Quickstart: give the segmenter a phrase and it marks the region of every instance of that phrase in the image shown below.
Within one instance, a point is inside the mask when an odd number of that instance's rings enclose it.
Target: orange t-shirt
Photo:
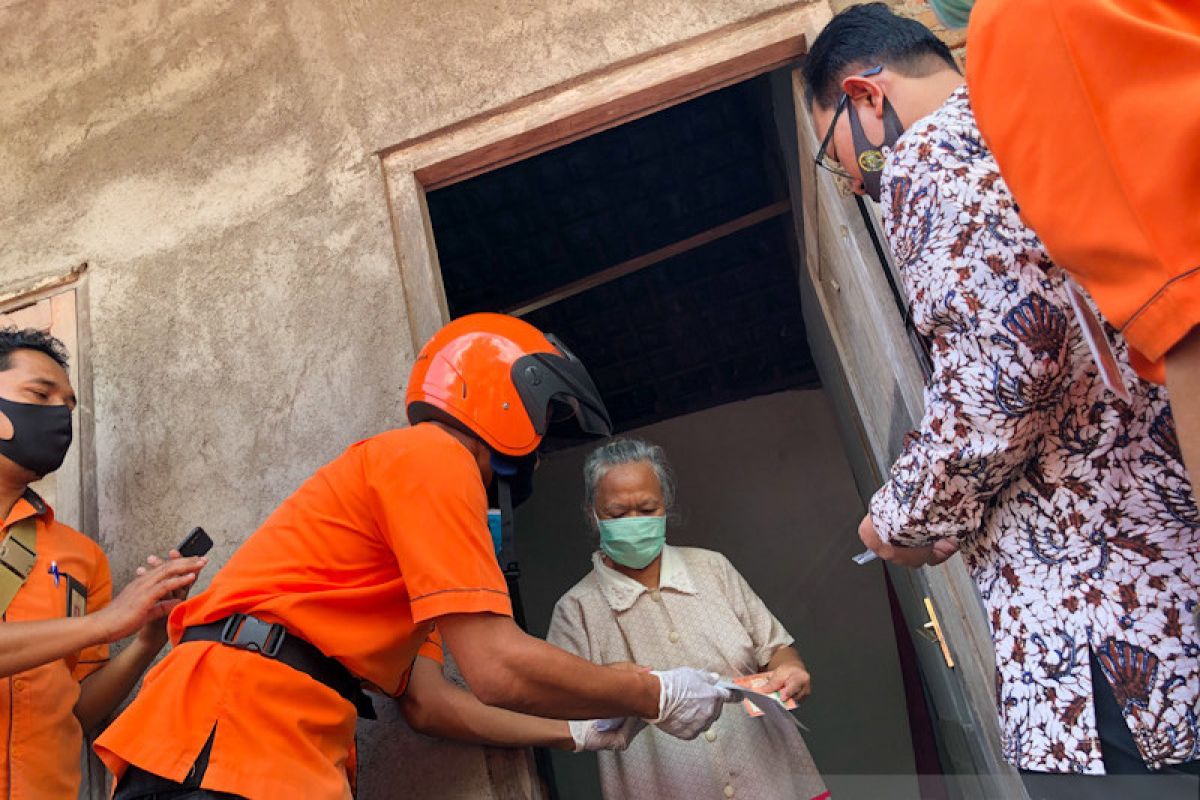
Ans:
[[[108,661],[108,645],[100,645],[0,680],[0,740],[10,744],[0,751],[0,796],[17,800],[76,800],[80,782],[80,757],[84,736],[73,709],[80,694],[80,682]],[[17,502],[3,523],[4,529],[21,520],[36,516],[36,561],[30,574],[9,606],[0,624],[46,620],[67,616],[68,576],[87,588],[87,614],[103,608],[111,599],[111,580],[108,561],[96,542],[54,519],[53,511],[33,494]],[[61,577],[57,584],[49,569],[56,562]]]
[[[1043,241],[1052,259],[1083,283],[1110,322],[1121,329],[1132,348],[1133,364],[1146,379],[1164,382],[1163,356],[1200,322],[1200,106],[1200,1],[1168,2],[1161,0],[979,0],[972,10],[968,35],[967,78],[975,118],[1025,219]]]
[[[268,518],[216,575],[207,590],[177,607],[170,617],[170,638],[177,643],[185,627],[212,622],[240,611],[282,625],[336,659],[357,676],[392,694],[401,692],[414,659],[439,616],[455,613],[512,614],[506,584],[495,557],[486,521],[487,497],[474,456],[458,441],[432,423],[380,434],[353,446],[310,478]],[[349,797],[345,769],[355,727],[355,708],[329,687],[290,667],[261,655],[210,642],[192,642],[177,646],[147,676],[141,694],[96,742],[96,751],[118,777],[129,763],[174,781],[183,780],[215,726],[214,741],[203,787],[260,800]]]

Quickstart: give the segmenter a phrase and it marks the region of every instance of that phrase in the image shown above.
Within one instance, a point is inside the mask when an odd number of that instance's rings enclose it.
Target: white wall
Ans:
[[[821,391],[792,391],[757,398],[654,424],[630,433],[663,446],[678,476],[680,520],[668,527],[668,542],[712,548],[727,555],[794,637],[814,677],[814,694],[800,714],[812,732],[805,738],[823,774],[905,774],[913,771],[912,752],[893,630],[881,571],[852,565],[849,557],[861,550],[855,532],[863,510],[826,395]],[[544,636],[555,600],[589,570],[592,545],[580,511],[582,500],[581,468],[588,446],[549,455],[537,473],[534,497],[518,511],[517,528],[523,577],[522,590],[531,632]],[[555,768],[570,800],[587,797],[588,757],[556,754]]]

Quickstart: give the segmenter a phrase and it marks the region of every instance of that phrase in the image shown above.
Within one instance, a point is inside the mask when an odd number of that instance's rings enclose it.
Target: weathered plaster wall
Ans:
[[[218,564],[311,471],[355,439],[401,422],[402,387],[412,355],[376,151],[587,72],[786,4],[780,0],[530,0],[433,2],[213,0],[118,0],[106,3],[0,1],[0,297],[88,261],[85,354],[93,371],[98,535],[112,557],[116,581],[123,584],[145,552],[162,551],[196,523],[214,533]],[[419,781],[425,798],[486,796],[488,779],[480,751],[424,741],[401,757],[396,724],[366,732],[363,797],[388,797]]]

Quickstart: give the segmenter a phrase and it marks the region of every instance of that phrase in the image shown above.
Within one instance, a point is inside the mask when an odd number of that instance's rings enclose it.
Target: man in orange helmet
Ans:
[[[506,582],[497,563],[487,522],[489,490],[511,528],[511,508],[528,494],[537,450],[557,408],[566,408],[588,434],[609,434],[611,422],[584,365],[528,323],[500,315],[478,313],[448,324],[420,351],[405,399],[411,427],[386,432],[356,444],[309,479],[267,519],[215,577],[209,589],[178,607],[170,617],[171,653],[148,675],[141,694],[97,742],[96,750],[117,777],[119,800],[144,797],[346,798],[350,793],[345,769],[352,752],[356,713],[371,714],[362,681],[397,696],[404,691],[415,657],[436,626],[476,696],[490,705],[556,718],[641,717],[682,738],[696,737],[716,719],[731,693],[714,685],[715,677],[686,668],[650,673],[593,665],[523,633],[514,622]]]

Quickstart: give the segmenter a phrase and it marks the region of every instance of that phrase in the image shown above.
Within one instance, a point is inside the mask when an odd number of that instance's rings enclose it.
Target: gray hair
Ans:
[[[597,489],[600,482],[612,467],[625,464],[646,463],[651,467],[659,483],[664,501],[665,510],[669,514],[673,511],[675,500],[675,478],[662,448],[639,439],[619,438],[605,442],[590,453],[584,464],[584,509],[590,525],[595,526],[594,516]]]

